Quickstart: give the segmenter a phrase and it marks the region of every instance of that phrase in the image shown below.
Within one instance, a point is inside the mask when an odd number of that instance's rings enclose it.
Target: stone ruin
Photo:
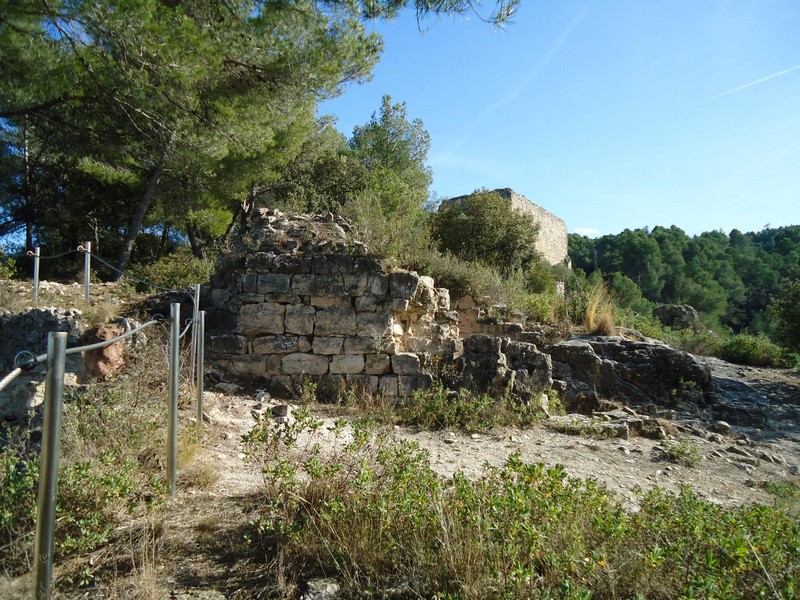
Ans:
[[[351,239],[349,225],[344,219],[330,215],[285,215],[275,210],[258,211],[235,251],[224,259],[212,283],[210,324],[217,327],[209,333],[207,349],[217,366],[240,377],[263,378],[271,388],[296,389],[308,378],[334,385],[347,384],[359,386],[369,392],[403,397],[431,382],[430,362],[435,355],[451,361],[461,353],[456,313],[450,310],[449,291],[435,286],[431,278],[402,270],[386,271],[374,257],[368,255],[364,245]]]
[[[683,401],[693,405],[702,402],[711,382],[708,367],[692,356],[653,340],[630,341],[619,337],[555,340],[551,331],[536,325],[527,330],[521,323],[503,322],[480,324],[475,319],[478,310],[471,301],[458,303],[464,318],[452,306],[448,290],[436,287],[432,279],[407,270],[387,270],[352,236],[348,222],[333,215],[287,215],[272,209],[258,210],[230,253],[222,258],[212,282],[207,318],[207,354],[217,367],[239,378],[250,378],[274,392],[298,392],[309,378],[334,392],[353,387],[392,397],[408,397],[438,376],[451,388],[464,387],[497,395],[502,394],[546,408],[548,390],[556,390],[568,409],[590,412],[601,406],[601,396],[640,406],[673,406]]]

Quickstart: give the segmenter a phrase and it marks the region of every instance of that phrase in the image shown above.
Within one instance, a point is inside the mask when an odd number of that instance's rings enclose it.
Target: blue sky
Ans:
[[[510,187],[564,219],[570,231],[600,236],[628,228],[678,225],[690,235],[713,229],[749,231],[800,223],[800,3],[795,0],[673,0],[669,2],[618,0],[523,0],[518,13],[505,31],[497,31],[475,18],[447,18],[429,22],[426,34],[421,34],[412,13],[376,28],[385,38],[385,51],[370,83],[349,87],[341,97],[323,104],[319,113],[337,115],[339,129],[348,137],[378,109],[383,94],[407,103],[409,117],[422,119],[433,140],[428,162],[435,175],[431,191],[443,198],[468,193],[477,188]]]

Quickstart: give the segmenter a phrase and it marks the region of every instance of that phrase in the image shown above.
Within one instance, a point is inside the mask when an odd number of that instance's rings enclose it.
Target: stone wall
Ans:
[[[386,272],[375,258],[368,255],[363,245],[349,239],[347,222],[332,215],[285,215],[276,210],[259,210],[238,248],[221,262],[212,283],[210,326],[217,325],[217,331],[209,331],[208,352],[218,366],[240,377],[263,378],[273,388],[295,389],[306,379],[359,385],[371,392],[380,391],[388,395],[407,395],[431,381],[426,368],[435,354],[452,359],[460,350],[456,312],[450,311],[449,291],[435,287],[432,279],[407,271]]]
[[[547,263],[551,265],[564,264],[570,265],[568,254],[568,234],[565,222],[553,214],[535,204],[523,196],[508,188],[501,188],[491,191],[498,194],[511,203],[512,207],[516,210],[530,215],[539,227],[536,249]],[[452,202],[462,200],[468,196],[460,196],[447,201]]]

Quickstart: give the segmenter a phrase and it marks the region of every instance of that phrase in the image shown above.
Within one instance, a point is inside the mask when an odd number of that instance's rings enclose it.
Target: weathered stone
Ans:
[[[381,272],[382,268],[379,262],[375,259],[371,257],[355,257],[353,265],[353,269],[355,273],[372,273]]]
[[[312,346],[314,354],[327,355],[337,355],[342,353],[344,338],[340,337],[320,337],[318,336],[314,338]]]
[[[124,365],[124,342],[118,341],[102,348],[85,351],[85,358],[86,372],[92,377],[104,379],[117,373]],[[107,323],[90,330],[86,335],[86,343],[91,344],[108,341],[124,333],[125,329],[121,324]]]
[[[434,289],[436,296],[436,302],[437,310],[446,311],[450,311],[451,304],[450,293],[447,288],[436,288]],[[457,321],[457,312],[454,320]]]
[[[263,275],[263,273],[258,275],[257,289],[255,291],[259,293],[282,294],[288,294],[290,289],[291,276],[287,274],[268,273]]]
[[[307,353],[296,353],[284,356],[282,360],[282,369],[284,374],[291,375],[303,374],[314,375],[322,375],[327,373],[329,364],[327,357],[319,356]]]
[[[289,254],[281,254],[274,257],[273,262],[274,272],[295,275],[305,273],[310,273],[310,261],[307,257]]]
[[[387,309],[400,312],[407,311],[409,306],[409,300],[404,298],[390,298],[386,304]]]
[[[247,347],[246,339],[242,336],[236,335],[214,335],[207,338],[207,348],[211,353],[230,354],[245,354]]]
[[[404,375],[398,376],[398,396],[407,397],[413,395],[415,391],[429,388],[432,382],[432,378],[428,375]]]
[[[314,307],[304,304],[297,304],[293,305],[287,305],[285,311],[285,329],[287,334],[304,335],[312,335],[314,332],[314,327],[316,311]]]
[[[399,353],[391,357],[392,369],[393,373],[400,375],[417,375],[420,371],[420,363],[419,356],[414,353]]]
[[[377,375],[387,374],[391,372],[391,357],[386,354],[367,354],[365,357],[364,372],[368,374]]]
[[[378,390],[379,377],[375,375],[363,374],[353,374],[349,376],[348,383],[352,386],[360,389],[370,394],[375,394]]]
[[[361,274],[345,274],[343,280],[345,293],[350,296],[362,296],[366,294],[369,286],[370,281],[369,276]]]
[[[382,338],[372,337],[346,337],[344,344],[344,354],[366,354],[380,352],[384,350],[387,346],[387,340]]]
[[[301,274],[292,276],[291,285],[291,291],[295,294],[302,296],[311,295],[315,293],[316,289],[316,276],[309,274]]]
[[[276,336],[264,336],[255,338],[252,343],[253,353],[258,354],[285,354],[295,352],[307,352],[311,350],[311,346],[305,337],[285,335],[278,335]]]
[[[367,295],[369,296],[360,296],[355,298],[355,307],[357,312],[376,312],[383,306],[377,296]]]
[[[315,336],[350,336],[355,335],[357,331],[356,322],[356,312],[352,309],[328,309],[317,311],[315,319],[315,328],[314,332]]]
[[[266,357],[257,355],[244,355],[233,360],[227,362],[227,369],[235,375],[247,377],[264,376],[266,372]]]
[[[243,274],[239,281],[238,290],[241,293],[249,294],[258,293],[258,272],[248,272]]]
[[[357,327],[354,333],[361,337],[369,337],[384,338],[390,336],[393,320],[391,314],[379,312],[373,313],[361,313],[357,315]]]
[[[312,292],[312,295],[317,295],[340,296],[345,294],[343,274],[338,273],[315,274],[315,286]]]
[[[396,397],[398,394],[398,380],[397,376],[391,375],[384,375],[379,378],[378,392],[382,394],[391,397]]]
[[[265,303],[242,306],[239,313],[239,331],[246,334],[255,334],[259,333],[270,334],[283,334],[285,330],[285,306],[274,303]]]
[[[317,255],[312,258],[312,273],[317,274],[322,274],[337,273],[341,274],[350,273],[353,269],[353,256],[338,254],[328,254],[326,255]]]
[[[389,293],[391,297],[398,298],[411,299],[414,295],[419,284],[419,276],[415,272],[401,271],[389,274]]]
[[[330,365],[330,373],[352,374],[363,373],[365,361],[363,355],[357,354],[347,354],[345,355],[333,356]]]
[[[370,294],[377,296],[384,296],[388,294],[389,276],[384,274],[375,274],[369,276],[369,286],[368,290]]]
[[[664,325],[673,329],[692,329],[699,321],[699,314],[692,306],[684,304],[666,304],[655,308],[652,312],[653,316],[657,319]]]
[[[310,300],[310,304],[319,309],[334,308],[348,308],[352,306],[352,298],[340,295],[338,296],[312,296]]]
[[[263,375],[267,377],[273,377],[282,374],[282,355],[270,355],[266,357],[264,365],[264,370]]]

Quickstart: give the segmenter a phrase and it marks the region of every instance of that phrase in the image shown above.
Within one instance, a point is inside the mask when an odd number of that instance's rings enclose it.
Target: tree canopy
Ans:
[[[383,46],[380,37],[366,29],[368,19],[391,18],[407,6],[416,10],[418,17],[473,11],[473,3],[431,0],[359,2],[296,0],[290,2],[171,0],[52,0],[0,0],[0,219],[0,235],[24,229],[27,244],[70,245],[91,238],[118,252],[119,267],[127,265],[142,227],[155,226],[161,233],[180,228],[195,242],[218,233],[225,216],[248,210],[259,193],[287,180],[287,172],[303,168],[297,159],[320,131],[314,115],[318,101],[339,94],[347,84],[368,78]],[[517,0],[500,0],[486,20],[500,24],[513,14]],[[334,165],[349,174],[353,161],[339,160]],[[320,194],[337,187],[332,181],[321,185]]]

